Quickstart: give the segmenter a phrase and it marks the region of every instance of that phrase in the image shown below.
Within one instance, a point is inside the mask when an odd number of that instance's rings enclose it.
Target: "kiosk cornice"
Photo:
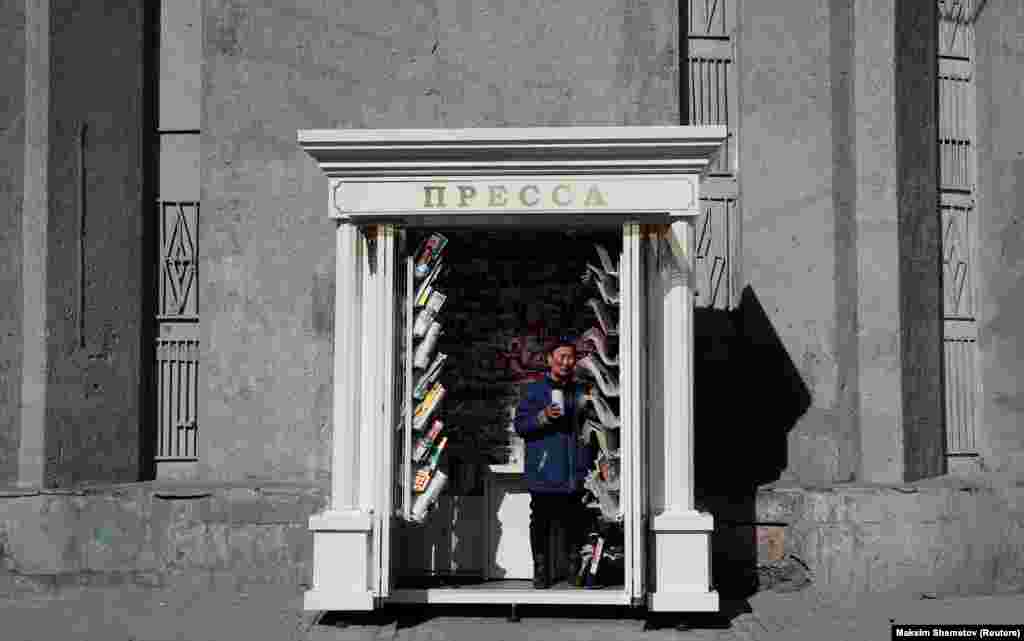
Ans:
[[[435,130],[304,130],[298,132],[298,142],[318,163],[327,175],[334,178],[400,178],[457,176],[574,175],[702,174],[716,155],[727,133],[724,126],[651,126],[641,127],[490,128]]]

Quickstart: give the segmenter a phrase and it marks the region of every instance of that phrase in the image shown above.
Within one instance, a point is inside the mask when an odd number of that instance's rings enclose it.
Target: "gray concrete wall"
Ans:
[[[63,584],[127,582],[158,585],[184,573],[230,576],[234,585],[265,582],[310,583],[312,567],[312,534],[308,529],[308,516],[322,508],[326,498],[323,489],[311,486],[251,485],[215,486],[140,484],[42,492],[0,492],[0,594],[18,588],[18,584],[59,587]]]
[[[40,492],[0,492],[0,593],[59,589],[67,586],[135,583],[150,586],[171,585],[185,577],[224,582],[236,590],[258,583],[311,584],[313,548],[307,517],[324,507],[327,497],[325,487],[283,483],[185,484],[142,483]],[[781,541],[784,553],[796,555],[808,564],[817,593],[846,602],[868,593],[895,592],[906,594],[982,594],[1020,591],[1024,586],[1024,547],[1020,533],[1024,523],[1022,493],[953,483],[935,483],[898,487],[848,485],[819,491],[791,484],[763,488],[756,497],[756,522],[784,528]],[[753,563],[774,561],[773,550],[758,545],[749,523],[735,527],[718,523],[716,538],[750,550]],[[735,569],[719,563],[715,580],[721,587],[736,580]]]
[[[739,186],[742,204],[742,283],[753,290],[812,396],[811,406],[788,435],[788,475],[808,481],[850,480],[858,468],[855,397],[856,347],[847,340],[851,325],[850,310],[839,313],[841,303],[857,298],[849,273],[855,243],[850,226],[842,224],[850,216],[848,175],[853,161],[847,146],[851,125],[848,79],[853,65],[848,48],[853,9],[822,0],[798,6],[746,1],[740,5],[739,28],[740,119],[739,126]]]
[[[84,480],[137,480],[139,472],[141,364],[142,346],[143,255],[143,216],[153,212],[143,205],[143,9],[111,1],[85,3],[57,0],[51,4],[51,94],[49,164],[50,219],[47,232],[48,334],[49,374],[46,413],[46,484],[63,485]],[[80,152],[80,125],[86,124],[84,151]],[[79,239],[84,218],[84,252],[79,252]]]
[[[941,473],[941,297],[938,248],[934,11],[923,19],[912,9],[898,14],[892,0],[821,0],[810,5],[747,2],[740,5],[739,32],[740,113],[739,132],[739,182],[742,207],[742,283],[760,303],[811,396],[811,405],[784,437],[788,442],[785,477],[808,482],[872,481],[894,483],[904,480],[912,462],[920,476]],[[911,447],[905,460],[905,438]]]
[[[0,132],[0,240],[0,300],[5,301],[0,307],[0,484],[17,480],[20,436],[20,416],[22,353],[21,327],[23,294],[21,281],[22,261],[22,220],[24,189],[25,136],[25,71],[26,57],[25,0],[3,0],[0,4],[0,41],[4,42],[5,55],[0,62],[0,84],[6,88],[0,95],[0,118],[3,128]]]
[[[324,478],[329,474],[331,326],[333,298],[333,226],[327,218],[327,179],[295,143],[298,128],[442,127],[678,123],[678,44],[676,2],[667,0],[601,0],[587,3],[539,1],[521,3],[439,0],[423,3],[299,2],[282,5],[260,2],[213,0],[204,6],[203,213],[200,235],[200,298],[204,352],[200,407],[201,475],[213,478]]]
[[[424,5],[303,2],[288,8],[253,2],[217,0],[204,5],[203,184],[200,265],[203,365],[199,425],[202,475],[212,478],[326,479],[330,436],[330,374],[333,292],[333,227],[326,217],[326,180],[295,143],[295,130],[316,127],[429,127],[677,123],[679,94],[676,2],[601,0],[581,16],[576,3],[488,4],[446,0]],[[901,332],[898,281],[900,262],[895,117],[893,5],[887,0],[819,0],[809,7],[782,9],[774,3],[741,2],[738,21],[739,133],[743,281],[766,311],[812,399],[811,406],[786,436],[787,476],[807,481],[898,480],[903,472],[901,405],[910,391],[901,362]],[[140,113],[142,18],[138,10],[122,15],[55,1],[49,264],[51,351],[48,457],[52,480],[137,477],[143,341]],[[1017,7],[995,3],[983,14],[1004,50],[979,37],[982,117],[996,124],[982,134],[982,207],[989,203],[998,215],[982,219],[982,247],[1001,248],[981,257],[982,286],[992,301],[982,343],[991,452],[1021,450],[1015,368],[1004,346],[1017,344],[1013,285],[1016,191],[1000,188],[1017,172],[1011,121],[1016,71],[1001,14],[1016,15]],[[77,125],[87,119],[86,346],[77,341]],[[0,439],[12,437],[11,418],[0,413]],[[96,68],[119,80],[97,89]],[[98,29],[108,34],[106,47],[89,46]]]
[[[1018,593],[1024,586],[1024,547],[1019,536],[1024,522],[1021,492],[945,480],[924,481],[897,487],[855,484],[841,485],[822,491],[782,483],[760,489],[757,499],[757,521],[785,525],[784,552],[796,555],[810,566],[817,589],[835,599],[849,602],[866,593],[891,592],[920,595]]]
[[[1024,92],[1021,87],[1024,52],[1024,5],[1014,0],[989,0],[983,7],[976,25],[977,78],[979,135],[978,146],[978,248],[975,255],[978,262],[980,399],[979,446],[990,467],[1020,477],[1024,470],[1024,299],[1024,129],[1021,125],[1021,115],[1024,111]]]

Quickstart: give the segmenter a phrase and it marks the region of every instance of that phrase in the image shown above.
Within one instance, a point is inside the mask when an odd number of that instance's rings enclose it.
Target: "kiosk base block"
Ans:
[[[332,592],[314,589],[305,592],[303,596],[303,609],[307,611],[321,610],[326,611],[369,611],[374,609],[374,595],[370,592]]]
[[[650,594],[648,602],[649,610],[653,612],[713,612],[719,610],[719,595],[716,591],[671,592],[661,591]]]
[[[313,576],[313,588],[304,594],[304,610],[374,610],[374,597],[369,582],[374,573],[370,572],[372,520],[370,513],[358,511],[328,511],[310,516],[309,526],[313,534],[314,551]]]
[[[654,584],[649,596],[650,611],[688,612],[717,611],[719,606],[718,593],[711,590],[710,535],[713,529],[713,519],[709,514],[688,510],[662,512],[652,520],[652,560],[654,571]]]

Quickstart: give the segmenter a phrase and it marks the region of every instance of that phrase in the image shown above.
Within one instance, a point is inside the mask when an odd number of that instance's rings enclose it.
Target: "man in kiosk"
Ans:
[[[574,577],[579,569],[580,552],[586,534],[585,527],[589,519],[583,500],[582,482],[594,460],[589,445],[581,443],[579,417],[582,413],[583,387],[575,382],[576,348],[574,338],[562,337],[550,341],[544,346],[548,370],[543,379],[529,383],[517,409],[514,423],[516,432],[524,439],[526,448],[525,475],[531,496],[530,541],[534,567],[533,587],[537,589],[548,589],[552,582],[548,549],[552,525],[558,521],[564,528],[570,566],[570,577]]]

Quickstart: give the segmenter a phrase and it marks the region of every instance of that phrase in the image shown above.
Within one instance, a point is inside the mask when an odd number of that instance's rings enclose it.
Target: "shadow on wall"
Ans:
[[[777,480],[787,464],[787,434],[810,405],[811,395],[752,288],[744,288],[738,307],[733,310],[695,309],[695,493],[698,507],[713,514],[716,528],[712,545],[714,584],[724,598],[744,598],[757,589],[756,496],[758,486]]]

